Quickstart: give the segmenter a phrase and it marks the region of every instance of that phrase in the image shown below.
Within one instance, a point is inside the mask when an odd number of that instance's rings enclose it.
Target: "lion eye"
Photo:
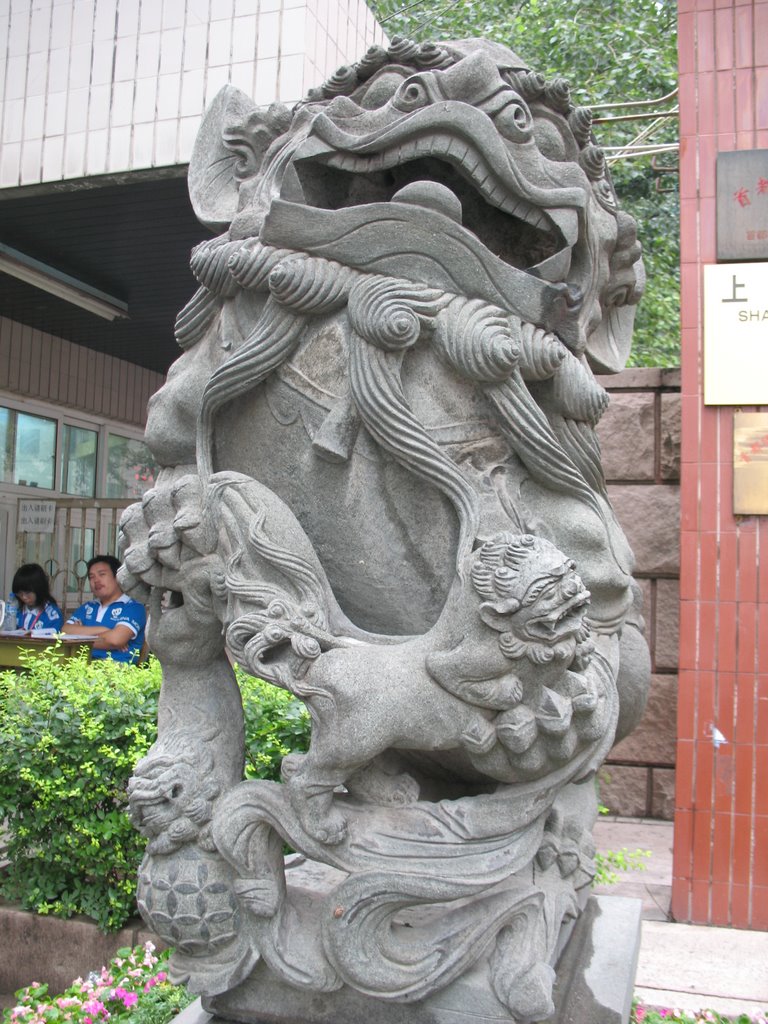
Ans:
[[[424,105],[428,102],[429,98],[428,93],[423,83],[417,80],[411,79],[403,84],[399,90],[394,100],[394,104],[400,109],[405,110],[411,110]]]

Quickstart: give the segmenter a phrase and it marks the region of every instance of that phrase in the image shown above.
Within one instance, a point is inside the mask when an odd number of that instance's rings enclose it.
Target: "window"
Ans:
[[[102,498],[135,501],[153,486],[159,469],[139,433],[126,425],[124,434],[120,424],[100,422],[94,418],[29,402],[17,402],[0,391],[0,489],[38,488],[85,501]]]
[[[0,482],[52,490],[55,486],[57,420],[0,407]]]
[[[157,466],[145,444],[139,440],[110,433],[108,439],[106,498],[139,498],[154,485]]]
[[[62,483],[61,488],[64,493],[80,497],[91,497],[95,495],[96,483],[97,449],[98,434],[96,431],[64,424],[62,435],[63,461],[62,468]]]

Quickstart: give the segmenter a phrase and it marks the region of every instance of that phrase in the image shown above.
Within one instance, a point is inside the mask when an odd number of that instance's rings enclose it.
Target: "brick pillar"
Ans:
[[[758,929],[768,928],[768,517],[734,517],[732,510],[733,407],[704,407],[702,396],[702,265],[716,262],[715,171],[718,151],[768,147],[768,1],[760,0],[679,0],[682,392],[680,630],[676,798],[672,910],[675,920]],[[720,746],[713,743],[713,727],[726,739]]]

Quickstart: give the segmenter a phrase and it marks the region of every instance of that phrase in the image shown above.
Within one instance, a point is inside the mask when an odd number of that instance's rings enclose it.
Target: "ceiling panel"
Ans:
[[[173,335],[174,317],[198,287],[188,268],[190,248],[211,234],[194,218],[183,176],[152,181],[132,180],[128,175],[122,184],[93,188],[94,179],[89,179],[88,188],[14,196],[9,189],[0,194],[0,242],[129,304],[129,319],[109,321],[0,272],[0,312],[5,316],[35,328],[163,373],[179,353]]]

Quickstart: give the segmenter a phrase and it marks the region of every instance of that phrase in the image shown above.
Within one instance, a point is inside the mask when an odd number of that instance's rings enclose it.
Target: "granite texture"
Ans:
[[[554,966],[587,898],[594,867],[595,774],[611,747],[641,721],[651,670],[631,549],[609,503],[596,428],[609,400],[594,375],[623,368],[644,278],[635,222],[620,211],[586,108],[575,107],[564,79],[545,80],[505,47],[483,40],[421,45],[399,38],[340,71],[293,109],[260,108],[232,86],[224,88],[205,115],[189,169],[190,198],[200,220],[219,234],[195,248],[190,265],[200,287],[175,322],[181,354],[149,408],[146,440],[162,469],[155,488],[122,517],[126,556],[120,584],[151,604],[150,644],[164,666],[157,742],[135,770],[129,793],[132,819],[149,841],[137,892],[145,920],[176,949],[169,969],[219,1013],[244,1021],[301,1019],[311,1004],[315,1020],[440,1021],[460,1015],[526,1024],[553,1014]],[[284,756],[281,783],[243,780],[243,712],[229,659],[304,701],[313,719],[309,750]],[[323,869],[318,884],[301,885],[282,863],[284,841]],[[590,981],[594,1006],[613,1006],[613,995]]]
[[[670,766],[675,763],[676,731],[669,728],[670,718],[673,723],[676,719],[677,707],[677,676],[667,674],[654,674],[651,678],[651,685],[645,711],[638,725],[631,735],[623,740],[612,749],[611,757],[620,760],[641,763],[647,762]]]
[[[637,485],[609,485],[610,498],[619,520],[623,525],[635,555],[635,571],[639,574],[651,576],[678,575],[680,562],[679,537],[680,501],[678,487],[659,484]]]
[[[555,1011],[545,1024],[628,1024],[640,946],[641,900],[633,898],[601,895],[591,898],[570,937],[568,944],[558,962],[554,998]],[[495,1024],[499,1017],[483,1012],[489,994],[481,974],[465,982],[461,992],[446,1005],[446,999],[433,998],[426,1004],[389,1008],[390,1014],[382,1013],[381,1004],[357,1000],[351,994],[324,999],[297,994],[290,1005],[271,1005],[269,993],[258,1006],[257,1015],[251,1019],[249,1009],[242,1013],[236,997],[225,1014],[206,1002],[205,1007],[199,1000],[185,1009],[177,1018],[177,1024],[208,1024],[212,1021],[250,1019],[256,1024],[278,1024],[288,1018],[294,1024],[358,1024],[362,1019],[374,1024],[402,1023],[425,1024],[455,1024],[457,1017],[472,1024]]]
[[[610,404],[598,427],[597,431],[601,446],[603,467],[607,481],[623,480],[655,481],[655,395],[651,391],[640,392],[619,392],[612,395]]]

